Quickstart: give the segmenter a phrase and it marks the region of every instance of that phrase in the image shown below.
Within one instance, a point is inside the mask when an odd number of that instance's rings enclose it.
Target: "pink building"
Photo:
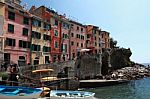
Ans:
[[[85,43],[86,39],[85,41],[86,30],[86,26],[81,24],[81,23],[76,22],[74,21],[70,21],[71,25],[70,41],[70,47],[71,45],[70,50],[70,55],[71,59],[74,59],[77,55],[77,53],[81,50],[79,49],[83,49],[86,48]]]
[[[30,48],[31,26],[30,15],[25,11],[24,10],[20,4],[19,0],[15,1],[7,0],[5,3],[5,17],[4,28],[5,30],[3,36],[5,37],[4,58],[5,61],[20,64],[18,65],[23,65],[27,63],[30,63]]]

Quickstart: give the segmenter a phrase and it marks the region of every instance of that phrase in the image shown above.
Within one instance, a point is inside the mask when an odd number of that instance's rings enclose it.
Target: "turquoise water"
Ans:
[[[130,82],[126,84],[122,84],[113,86],[102,87],[94,89],[86,89],[86,91],[89,91],[97,93],[95,95],[95,97],[98,99],[150,99],[150,78],[144,78],[144,79],[133,81]]]

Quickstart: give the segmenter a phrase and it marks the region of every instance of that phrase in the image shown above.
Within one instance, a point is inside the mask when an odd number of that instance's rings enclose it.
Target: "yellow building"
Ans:
[[[35,65],[38,64],[46,64],[50,62],[50,39],[51,41],[50,32],[50,23],[45,21],[41,18],[34,15],[32,15],[32,35],[31,33],[32,37],[31,44],[32,44],[31,47],[32,45],[31,50],[31,62],[33,63],[30,63]]]

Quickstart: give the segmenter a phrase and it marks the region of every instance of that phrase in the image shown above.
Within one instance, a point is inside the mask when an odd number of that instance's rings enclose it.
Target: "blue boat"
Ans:
[[[40,95],[42,91],[41,89],[33,88],[26,87],[16,86],[1,86],[0,84],[0,99],[34,99],[40,97]]]
[[[82,91],[72,91],[58,90],[51,90],[50,93],[50,99],[96,99],[94,97],[95,93]]]

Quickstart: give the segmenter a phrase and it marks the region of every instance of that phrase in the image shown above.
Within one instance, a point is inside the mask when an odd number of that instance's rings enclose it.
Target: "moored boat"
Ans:
[[[34,99],[40,97],[40,95],[42,91],[41,89],[31,88],[27,87],[15,86],[0,86],[0,99]]]
[[[94,97],[95,93],[82,91],[71,91],[57,90],[51,90],[50,95],[50,99],[94,99]]]

